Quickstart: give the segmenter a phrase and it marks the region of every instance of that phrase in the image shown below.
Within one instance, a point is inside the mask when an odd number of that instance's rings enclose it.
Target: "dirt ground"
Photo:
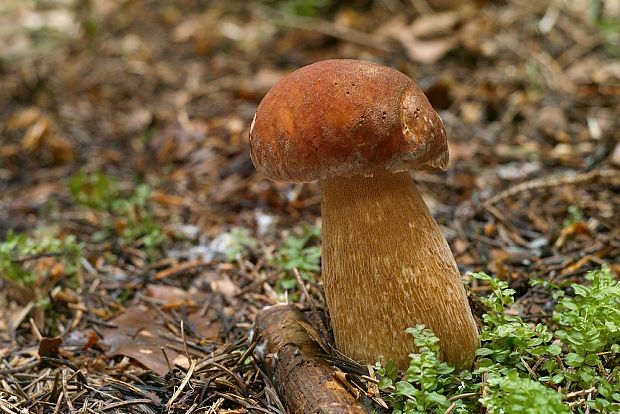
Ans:
[[[579,281],[587,271],[605,263],[620,274],[620,5],[614,1],[508,1],[486,2],[378,0],[374,1],[225,1],[155,0],[145,1],[97,0],[4,1],[0,5],[0,241],[24,233],[36,242],[51,237],[64,242],[59,254],[32,253],[5,263],[5,270],[17,266],[35,276],[27,284],[6,276],[0,279],[0,383],[10,397],[0,403],[3,412],[285,412],[269,379],[252,358],[249,335],[257,310],[284,299],[308,305],[308,296],[322,308],[320,272],[310,265],[302,276],[308,293],[302,292],[278,255],[291,233],[311,248],[320,245],[312,226],[320,226],[319,184],[274,183],[257,174],[249,157],[248,128],[259,101],[276,80],[299,67],[326,58],[367,59],[396,68],[415,79],[443,118],[448,135],[451,161],[447,173],[412,173],[448,241],[462,273],[481,270],[499,276],[518,292],[514,311],[533,322],[550,316],[549,299],[541,289],[529,287],[530,278]],[[66,256],[66,245],[73,237],[81,252],[75,264]],[[486,287],[473,284],[473,294],[484,294]]]

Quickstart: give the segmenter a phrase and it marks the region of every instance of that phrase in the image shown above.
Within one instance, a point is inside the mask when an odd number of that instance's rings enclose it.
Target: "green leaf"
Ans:
[[[600,364],[600,359],[598,355],[596,354],[590,354],[586,356],[584,362],[586,365],[593,366],[598,366],[599,362]]]
[[[551,356],[556,356],[561,354],[562,350],[562,349],[560,346],[551,344],[553,345],[548,345],[546,348],[547,353]]]
[[[590,292],[590,290],[586,287],[581,285],[575,284],[573,284],[572,287],[576,295],[585,296],[587,296]]]
[[[579,367],[584,363],[585,359],[584,357],[575,353],[570,353],[566,355],[565,360],[566,364],[573,367]]]
[[[394,392],[398,395],[409,397],[413,397],[414,398],[418,391],[413,385],[408,382],[404,381],[400,381],[395,384],[396,392]]]
[[[564,380],[564,375],[560,373],[561,374],[556,374],[551,377],[551,382],[555,384],[559,384],[563,382]]]
[[[484,356],[493,354],[494,352],[492,349],[488,348],[478,348],[480,349],[476,350],[476,355],[479,356]]]

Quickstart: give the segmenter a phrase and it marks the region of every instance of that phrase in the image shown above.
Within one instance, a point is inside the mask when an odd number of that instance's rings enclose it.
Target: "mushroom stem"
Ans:
[[[337,348],[345,354],[361,362],[372,363],[381,358],[385,361],[394,360],[400,369],[408,366],[408,354],[415,351],[413,339],[404,332],[406,328],[421,324],[432,329],[439,340],[443,359],[461,369],[470,367],[479,344],[478,333],[455,261],[446,241],[408,173],[404,172],[394,174],[382,172],[370,177],[356,176],[321,179],[321,204],[323,219],[323,282]]]

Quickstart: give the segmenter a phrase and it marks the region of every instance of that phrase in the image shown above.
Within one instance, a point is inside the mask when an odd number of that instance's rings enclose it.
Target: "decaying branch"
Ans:
[[[255,333],[258,343],[255,349],[255,353],[261,361],[274,382],[279,395],[291,414],[329,413],[334,414],[357,414],[368,413],[363,406],[336,377],[337,370],[318,355],[327,353],[322,347],[320,336],[316,330],[308,323],[299,309],[293,305],[276,305],[264,309],[256,316]]]

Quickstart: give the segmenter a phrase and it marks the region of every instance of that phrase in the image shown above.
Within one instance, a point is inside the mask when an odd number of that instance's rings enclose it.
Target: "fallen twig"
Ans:
[[[603,170],[595,170],[585,173],[574,174],[567,173],[545,177],[528,181],[515,186],[503,191],[496,195],[484,201],[483,204],[485,208],[505,199],[516,195],[520,193],[537,189],[548,188],[564,185],[572,185],[589,183],[601,180],[620,179],[620,170],[607,169]]]
[[[283,12],[263,6],[256,6],[256,8],[261,15],[267,16],[277,25],[292,28],[317,32],[352,43],[368,47],[387,52],[394,52],[394,49],[384,37],[363,32],[325,20],[310,17],[295,15]]]
[[[305,319],[301,311],[294,305],[276,305],[264,309],[257,315],[255,327],[258,344],[254,353],[265,367],[271,377],[282,400],[292,414],[325,412],[362,414],[368,412],[362,405],[335,376],[336,370],[319,355],[325,352],[313,338],[318,336],[318,332],[312,335],[307,332],[313,328]]]

